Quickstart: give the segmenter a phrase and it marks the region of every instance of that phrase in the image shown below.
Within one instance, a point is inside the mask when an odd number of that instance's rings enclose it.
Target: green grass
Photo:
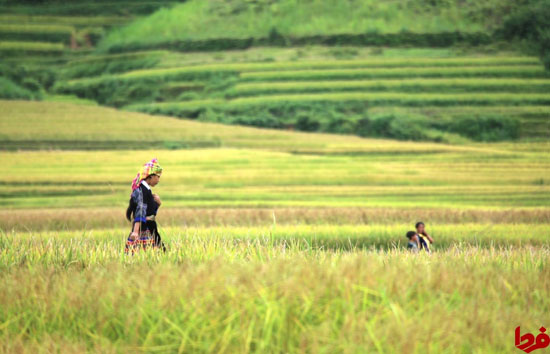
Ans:
[[[44,24],[0,24],[0,40],[14,40],[26,41],[33,42],[31,41],[56,42],[61,42],[66,44],[70,44],[71,36],[75,35],[75,30],[72,26]]]
[[[0,27],[0,33],[32,33],[30,34],[39,33],[47,33],[64,34],[70,36],[74,32],[74,28],[70,26],[62,25],[57,25],[31,24],[2,24]]]
[[[506,106],[482,107],[472,106],[451,107],[449,108],[433,107],[426,106],[428,107],[416,108],[407,108],[407,110],[415,112],[420,112],[433,115],[442,115],[446,112],[454,114],[464,113],[465,114],[479,113],[486,114],[496,113],[500,114],[507,113],[524,116],[541,117],[547,117],[550,113],[547,106],[516,106],[512,107]],[[373,108],[374,112],[382,111],[387,108]],[[395,108],[396,112],[400,110],[399,108]]]
[[[142,52],[105,56],[98,56],[90,55],[68,61],[59,71],[60,79],[71,79],[90,76],[94,76],[121,72],[152,67],[156,65],[165,52]]]
[[[147,57],[147,52],[132,54],[98,56],[97,62],[84,60],[76,68],[76,73],[66,77],[89,76],[71,80],[58,81],[54,87],[55,92],[87,98],[96,98],[99,103],[136,111],[232,124],[241,124],[272,128],[285,128],[394,138],[459,143],[468,140],[493,141],[511,139],[544,139],[550,130],[546,123],[547,115],[527,116],[511,114],[509,110],[495,109],[486,116],[475,112],[456,114],[441,110],[439,118],[432,113],[409,114],[403,110],[394,118],[386,116],[395,107],[413,107],[417,108],[438,106],[445,108],[462,107],[543,106],[549,104],[547,75],[535,58],[506,54],[490,56],[426,57],[407,57],[407,51],[402,52],[403,57],[382,58],[378,55],[369,55],[365,58],[336,60],[325,58],[328,54],[315,47],[312,56],[290,60],[285,55],[290,51],[273,51],[272,61],[254,62],[247,58],[251,55],[261,59],[256,49],[226,56],[200,54],[200,59],[166,52],[151,52],[160,58],[155,67],[132,70],[126,60],[134,55]],[[107,59],[121,62],[112,73],[99,76],[89,75]],[[391,127],[376,130],[366,122],[387,119],[398,119]],[[373,114],[380,105],[386,109],[382,116]],[[472,123],[479,126],[469,129]]]
[[[293,234],[316,233],[315,229],[275,229],[260,230],[217,229],[213,230],[172,230],[164,233],[169,249],[168,254],[147,253],[129,257],[122,254],[122,233],[117,230],[98,232],[47,234],[5,234],[0,240],[9,251],[0,254],[2,308],[0,318],[3,324],[0,343],[8,351],[32,351],[41,350],[71,352],[94,351],[295,352],[306,349],[322,352],[359,351],[400,352],[404,350],[448,352],[501,352],[510,347],[515,326],[520,325],[524,331],[533,331],[545,321],[550,285],[545,275],[548,271],[548,247],[481,247],[458,243],[431,256],[408,254],[398,249],[383,252],[346,246],[319,247],[299,238],[291,240]],[[521,226],[503,225],[503,234],[524,232]],[[459,231],[474,239],[476,231],[465,227]],[[428,338],[418,333],[431,333]]]
[[[364,139],[352,136],[303,133],[232,126],[163,117],[154,117],[143,114],[120,111],[109,108],[88,106],[93,102],[79,100],[70,96],[45,96],[46,100],[52,102],[1,101],[5,114],[0,115],[0,141],[5,149],[28,148],[32,149],[41,148],[90,149],[94,148],[111,149],[148,149],[141,141],[147,138],[152,147],[176,148],[195,147],[209,147],[262,148],[277,151],[346,154],[377,152],[396,153],[402,150],[407,153],[413,153],[419,151],[464,151],[468,147],[437,144],[426,142],[419,144],[378,139]],[[477,113],[530,115],[544,119],[548,116],[546,106],[514,107],[497,107],[459,107],[443,108],[439,107],[409,108],[414,114],[421,112],[427,115],[460,114]],[[141,129],[142,125],[155,127],[146,132]],[[70,102],[86,103],[86,106],[69,104]],[[18,124],[13,124],[13,119],[17,120]]]
[[[248,63],[228,64],[193,65],[181,67],[149,69],[137,70],[115,75],[105,75],[94,78],[67,81],[66,85],[81,85],[97,83],[104,81],[122,81],[150,79],[155,80],[177,80],[194,76],[240,74],[240,78],[245,81],[271,81],[294,80],[343,79],[376,78],[459,77],[515,77],[536,78],[545,77],[544,69],[539,65],[524,64],[512,65],[503,64],[499,65],[467,66],[451,66],[443,65],[439,66],[403,67],[362,67],[363,63],[359,62],[358,67],[350,69],[333,69],[330,65],[320,69],[309,69],[303,65],[277,65]],[[346,65],[341,65],[337,62],[332,66],[341,67],[353,67],[353,63]],[[300,67],[303,67],[299,70],[293,70]]]
[[[275,81],[292,80],[349,79],[372,78],[417,78],[421,77],[428,78],[447,77],[451,78],[456,77],[509,77],[526,78],[545,77],[546,73],[543,67],[539,66],[519,66],[495,66],[473,67],[412,67],[355,69],[313,70],[296,70],[280,71],[250,72],[242,73],[240,77],[245,81]]]
[[[371,140],[339,135],[311,134],[232,126],[183,120],[167,117],[154,117],[143,114],[120,111],[109,108],[86,106],[58,102],[1,101],[4,110],[0,117],[0,143],[5,148],[57,148],[76,149],[83,148],[122,149],[126,148],[147,149],[151,147],[177,148],[194,147],[207,147],[262,148],[279,151],[305,151],[345,153],[348,149],[352,151],[375,151],[379,149],[389,152],[405,147],[413,151],[430,149],[438,145],[431,144],[417,145],[404,142],[398,143],[386,140]],[[47,100],[64,100],[75,101],[70,96],[46,96]],[[141,126],[149,126],[153,128],[145,132]],[[444,145],[437,148],[447,150]],[[17,119],[17,124],[13,124],[13,119]],[[149,144],[144,144],[145,139]]]
[[[331,63],[336,59],[340,61],[353,60],[391,59],[434,58],[449,58],[466,55],[473,58],[479,55],[477,51],[470,49],[459,50],[455,48],[388,48],[343,46],[339,48],[312,45],[305,48],[297,47],[288,48],[284,47],[254,47],[244,50],[209,52],[194,52],[190,53],[180,52],[168,52],[159,63],[159,67],[173,67],[189,65],[201,65],[209,63],[263,63],[290,62],[299,63],[303,61],[322,63],[320,62]],[[501,57],[516,57],[518,53],[501,51],[492,54]]]
[[[40,95],[18,85],[9,79],[0,76],[0,97],[4,99],[24,99],[31,100],[36,98],[40,96]]]
[[[316,94],[273,95],[239,98],[232,100],[229,104],[236,105],[261,104],[279,101],[313,101],[364,101],[369,104],[378,105],[409,105],[414,106],[437,105],[506,105],[532,104],[535,105],[550,105],[550,94],[544,93],[523,94],[509,93],[485,93],[481,95],[474,93],[447,94],[425,93],[414,94],[412,93],[387,92],[383,93],[338,93]]]
[[[286,0],[273,4],[262,1],[245,5],[237,2],[220,3],[213,1],[189,1],[169,9],[163,9],[148,17],[141,19],[110,33],[100,45],[103,50],[115,46],[131,46],[137,44],[155,44],[177,40],[197,40],[227,38],[258,38],[267,37],[274,27],[280,33],[287,36],[307,36],[337,34],[376,33],[396,33],[402,31],[433,33],[463,31],[468,32],[484,30],[493,23],[485,18],[479,20],[479,7],[452,1],[447,6],[431,6],[420,1],[407,1],[403,4],[371,1],[332,1],[303,3]],[[488,12],[498,12],[499,5],[487,4]],[[217,26],[222,21],[225,26]]]
[[[149,14],[161,7],[173,5],[173,1],[130,0],[123,1],[115,0],[117,1],[77,1],[69,3],[59,3],[59,2],[44,4],[11,3],[1,4],[0,9],[4,14],[12,16],[53,17],[56,20],[59,16],[64,17],[91,18],[91,23],[95,17],[112,17],[114,16],[122,18]]]
[[[548,320],[550,238],[550,102],[548,76],[535,58],[490,47],[462,48],[369,48],[335,47],[263,48],[211,53],[152,51],[112,55],[93,53],[91,49],[65,50],[62,43],[0,41],[0,50],[14,80],[1,79],[2,96],[30,99],[19,85],[43,85],[42,102],[0,100],[0,161],[6,167],[0,185],[0,352],[155,352],[364,353],[502,353],[512,349],[514,327],[534,333]],[[318,34],[418,31],[488,31],[516,6],[507,1],[481,2],[408,0],[404,2],[348,1],[307,2],[261,0],[248,3],[253,15],[233,1],[192,1],[136,21],[109,36],[100,49],[137,44],[162,45],[172,40],[268,35],[272,28],[287,36]],[[172,4],[146,1],[2,6],[0,33],[18,34],[58,26],[75,27],[78,46],[86,45],[85,35],[130,20],[129,15]],[[156,191],[163,201],[157,220],[168,253],[146,252],[127,257],[122,250],[131,224],[124,217],[132,180],[141,164],[157,156],[165,170]],[[305,133],[206,123],[201,120],[258,124],[313,130],[312,117],[321,129],[351,134],[369,134],[380,121],[412,141],[364,138],[352,135]],[[407,253],[405,233],[422,219],[435,240],[432,255]],[[97,102],[190,118],[196,121],[98,107]],[[473,143],[474,139],[520,139],[490,143]]]
[[[354,59],[326,60],[312,60],[288,61],[284,60],[273,62],[220,63],[198,66],[201,68],[215,70],[227,70],[243,72],[268,71],[295,70],[343,69],[366,68],[421,67],[453,67],[518,66],[524,67],[529,65],[540,67],[539,59],[532,57],[508,56],[466,57],[444,58],[432,58],[428,57],[416,58],[407,58],[407,51],[402,57],[395,58],[382,58],[372,55],[366,59]],[[108,56],[114,58],[120,54],[116,54]],[[173,66],[183,66],[181,64]]]
[[[418,219],[429,220],[430,228],[458,227],[462,231],[468,230],[459,225],[466,225],[477,232],[477,241],[489,241],[493,232],[503,232],[508,226],[502,227],[498,225],[522,225],[541,231],[537,225],[550,224],[550,208],[515,208],[511,209],[463,208],[431,208],[415,206],[409,207],[270,207],[196,207],[190,208],[170,206],[162,209],[162,214],[159,220],[163,232],[167,227],[177,232],[180,228],[213,229],[227,227],[233,228],[237,233],[252,228],[256,230],[277,225],[285,230],[299,225],[303,226],[303,230],[309,230],[305,225],[310,225],[315,232],[320,230],[314,227],[321,225],[326,230],[331,229],[333,239],[342,236],[338,232],[340,226],[345,228],[344,233],[358,234],[369,233],[373,236],[382,231],[387,242],[377,244],[388,248],[395,242],[403,242],[395,237],[411,226],[406,226]],[[6,232],[25,232],[97,230],[128,228],[128,221],[121,216],[120,207],[104,206],[100,208],[33,208],[5,209],[0,212],[0,229]],[[536,235],[527,231],[522,234],[535,243],[542,241]],[[385,230],[383,225],[395,225],[391,231]],[[512,240],[501,235],[501,244]],[[468,232],[463,232],[460,237],[467,241]],[[438,244],[441,245],[440,233],[438,232]],[[52,181],[45,181],[44,184],[52,185]],[[487,236],[480,240],[480,234]],[[375,246],[368,242],[365,246]],[[453,241],[448,237],[449,244]],[[356,228],[361,231],[352,231]]]
[[[468,209],[547,208],[550,194],[547,176],[550,167],[546,155],[547,144],[542,145],[540,152],[521,152],[521,144],[502,147],[480,146],[451,146],[439,144],[409,143],[394,144],[383,140],[365,140],[362,146],[344,145],[340,147],[346,155],[338,155],[338,146],[327,143],[328,150],[320,155],[295,154],[255,150],[269,147],[258,144],[256,149],[205,149],[169,151],[165,150],[83,152],[24,152],[2,153],[2,159],[6,164],[15,165],[12,176],[7,176],[3,182],[11,186],[1,193],[5,208],[99,207],[106,205],[118,205],[122,209],[127,199],[129,182],[141,160],[157,156],[166,169],[162,184],[158,189],[168,207],[352,207],[451,208]],[[287,142],[287,149],[301,149],[291,145],[299,142]]]
[[[548,143],[480,144],[462,146],[422,142],[418,143],[376,139],[364,139],[348,136],[299,133],[229,126],[128,113],[99,107],[50,102],[3,102],[4,112],[1,124],[1,146],[8,148],[122,149],[132,147],[143,151],[20,152],[2,153],[2,160],[14,168],[14,174],[5,178],[4,183],[11,186],[0,194],[7,208],[68,207],[96,207],[115,204],[123,207],[130,177],[141,161],[156,155],[170,172],[165,174],[161,188],[168,204],[174,207],[323,207],[413,207],[417,205],[428,208],[535,208],[548,207]],[[211,147],[211,149],[149,151],[155,148]],[[110,164],[110,169],[103,169],[104,164]],[[11,123],[16,116],[18,124]],[[145,132],[142,126],[151,126]]]
[[[546,92],[550,91],[550,80],[538,79],[484,79],[421,79],[399,80],[358,80],[338,81],[338,80],[298,82],[289,81],[285,82],[245,83],[235,85],[233,91],[236,96],[252,96],[264,94],[285,93],[302,93],[315,92],[370,91],[427,92],[470,92],[474,91],[487,92]]]
[[[72,148],[101,139],[113,149],[117,140],[130,137],[150,143],[150,139],[219,138],[220,146],[214,149],[118,151],[58,151],[0,152],[0,158],[11,170],[2,179],[0,222],[0,324],[0,347],[7,352],[159,351],[224,352],[376,351],[381,352],[501,352],[509,349],[515,327],[521,324],[523,331],[534,331],[546,320],[548,281],[550,205],[548,142],[452,145],[423,142],[416,143],[333,135],[299,133],[215,125],[65,103],[2,101],[0,147],[11,141],[67,141]],[[157,156],[165,170],[156,191],[163,200],[158,220],[168,253],[147,252],[125,257],[123,249],[129,226],[122,215],[128,199],[131,179],[144,160]],[[435,240],[432,255],[406,253],[404,233],[422,218]],[[516,114],[543,114],[546,107],[510,107]],[[151,127],[144,136],[142,126]]]
[[[61,43],[35,42],[11,41],[0,41],[0,52],[5,53],[11,54],[26,53],[31,53],[50,54],[57,55],[63,52],[65,46]]]
[[[441,122],[441,124],[446,124],[452,122],[457,122],[464,119],[471,119],[476,120],[491,117],[495,119],[510,119],[519,121],[519,136],[524,140],[529,140],[538,139],[547,140],[550,136],[550,111],[548,106],[536,106],[526,105],[524,106],[458,106],[436,107],[432,106],[418,107],[389,107],[385,106],[373,107],[369,110],[372,115],[391,115],[417,117],[423,117],[434,122]]]
[[[313,102],[350,102],[354,101],[363,102],[367,105],[423,106],[432,106],[493,105],[550,105],[550,95],[545,93],[518,94],[514,93],[485,93],[481,94],[471,93],[447,93],[443,94],[433,93],[418,93],[384,92],[362,93],[348,92],[343,93],[296,94],[280,95],[270,95],[247,97],[241,97],[226,101],[222,100],[216,100],[169,102],[129,106],[128,109],[132,110],[170,114],[171,109],[194,109],[221,106],[227,108],[260,105],[265,105],[276,102],[298,102],[302,103]]]
[[[14,14],[4,14],[0,16],[0,22],[7,24],[27,25],[31,24],[35,25],[39,24],[44,25],[48,24],[65,25],[76,27],[103,26],[114,26],[129,21],[129,17],[115,16],[58,16]]]
[[[326,252],[331,253],[370,251],[394,251],[406,248],[407,238],[403,235],[410,225],[402,223],[359,225],[348,224],[336,225],[325,224],[307,225],[280,225],[272,223],[271,225],[255,226],[166,226],[162,228],[163,241],[176,250],[158,261],[180,263],[184,258],[191,260],[198,256],[192,249],[185,250],[184,246],[187,242],[192,248],[205,241],[209,248],[204,256],[209,258],[228,257],[235,259],[247,258],[253,261],[256,252],[279,252],[286,246],[288,251],[292,253]],[[9,244],[18,251],[3,255],[0,259],[0,268],[9,268],[11,264],[17,264],[24,260],[31,265],[62,267],[72,260],[81,261],[83,265],[96,266],[110,264],[114,262],[127,263],[121,251],[120,240],[124,240],[124,232],[129,226],[124,227],[80,230],[32,231],[11,231],[3,233],[0,240],[4,245]],[[434,241],[434,251],[442,252],[458,248],[477,247],[481,249],[523,247],[529,246],[547,248],[550,244],[545,232],[549,224],[509,224],[505,223],[493,224],[469,223],[454,224],[450,223],[442,224],[433,223],[429,228]],[[57,243],[61,252],[53,255],[49,252]],[[102,249],[107,252],[98,253],[94,255],[94,248]],[[74,246],[82,244],[85,249],[79,250]],[[243,248],[247,244],[252,250]],[[518,239],[517,234],[525,235]]]
[[[307,69],[311,70],[320,69],[369,68],[414,67],[470,67],[493,66],[523,66],[530,65],[541,66],[537,58],[529,57],[500,56],[474,57],[436,58],[423,57],[419,58],[407,58],[407,53],[403,57],[385,58],[372,57],[367,59],[356,59],[324,61],[285,61],[270,63],[252,63],[245,65],[239,65],[239,71],[244,72],[278,70],[292,70]]]
[[[71,103],[81,105],[86,105],[97,106],[96,102],[91,100],[85,99],[70,95],[55,95],[47,94],[49,95],[44,95],[42,98],[43,101],[54,102],[58,102]]]

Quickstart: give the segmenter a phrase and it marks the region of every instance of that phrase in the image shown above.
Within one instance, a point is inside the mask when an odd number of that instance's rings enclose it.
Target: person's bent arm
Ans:
[[[153,194],[154,201],[159,205],[157,206],[161,206],[162,203],[160,198],[158,194]]]
[[[434,242],[433,238],[426,233],[423,234],[429,239],[427,240],[431,241],[429,242],[432,243]]]
[[[132,240],[134,240],[138,238],[141,224],[141,222],[136,222],[135,221],[133,230],[130,236]]]

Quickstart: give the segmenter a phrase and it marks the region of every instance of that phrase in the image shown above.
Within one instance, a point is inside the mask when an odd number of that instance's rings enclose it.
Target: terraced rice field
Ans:
[[[427,117],[425,111],[429,110],[430,129],[438,129],[447,124],[444,120],[492,119],[492,124],[509,124],[505,139],[544,139],[550,137],[550,112],[550,95],[550,77],[537,58],[510,53],[498,53],[494,55],[459,55],[445,52],[420,55],[413,49],[404,49],[395,57],[383,57],[358,50],[353,59],[327,58],[327,52],[316,58],[301,57],[261,58],[262,63],[248,58],[245,50],[240,54],[212,53],[208,56],[196,53],[203,61],[165,49],[119,54],[91,53],[93,46],[110,28],[125,24],[131,17],[98,14],[94,16],[35,15],[13,13],[0,16],[0,50],[6,57],[7,62],[18,63],[23,58],[39,73],[46,67],[52,74],[44,99],[67,96],[69,102],[75,97],[134,111],[233,124],[342,133],[353,133],[361,130],[357,122],[365,117],[370,119],[374,111],[386,116],[401,107],[401,115],[412,121],[418,116]],[[454,130],[429,135],[431,140],[455,143],[473,138]],[[457,108],[478,107],[483,117],[475,111],[469,116],[460,113]],[[525,108],[520,115],[501,108],[509,106]],[[333,112],[322,118],[318,111]],[[276,56],[288,49],[272,50]],[[24,98],[30,94],[16,94]],[[307,119],[305,124],[300,123],[300,119]]]
[[[514,328],[535,333],[541,325],[548,326],[550,279],[550,77],[537,59],[514,51],[487,54],[495,48],[389,48],[339,47],[267,48],[205,53],[178,53],[166,42],[188,32],[148,33],[147,20],[138,21],[132,36],[112,36],[100,49],[156,48],[148,51],[108,54],[94,48],[108,31],[170,2],[122,0],[38,5],[0,4],[1,97],[20,101],[0,100],[0,159],[4,168],[0,188],[0,353],[81,352],[306,353],[500,353],[514,350]],[[356,31],[366,18],[385,35],[410,26],[445,37],[446,30],[490,31],[496,20],[477,22],[460,2],[420,21],[401,12],[403,4],[361,1],[362,13],[349,22],[348,3],[335,1],[329,13],[319,1],[310,3],[323,13],[312,26],[301,20],[298,34],[332,34],[335,27]],[[161,183],[153,189],[163,200],[157,220],[168,252],[123,252],[130,225],[125,216],[131,181],[140,165],[156,156],[164,168]],[[270,30],[262,20],[253,26],[237,2],[211,1],[214,17],[185,10],[205,9],[207,2],[187,1],[180,13],[154,27],[177,28],[183,15],[193,17],[183,24],[206,23],[229,9],[237,32],[260,37]],[[434,241],[431,254],[409,252],[405,235],[421,219]],[[286,2],[290,15],[307,19],[311,13],[308,2]],[[210,39],[220,34],[218,25],[190,35]],[[150,34],[140,44],[125,41],[137,33]],[[246,5],[269,4],[270,12],[282,2],[251,1]],[[490,35],[475,32],[471,38],[486,41]],[[408,2],[413,12],[421,8],[418,3]],[[279,16],[279,26],[291,23]]]
[[[237,118],[244,112],[246,122],[248,111],[278,109],[290,104],[305,106],[316,102],[324,105],[353,103],[365,111],[378,106],[390,108],[403,107],[438,108],[437,113],[442,116],[456,116],[462,106],[469,112],[475,112],[474,107],[479,107],[479,112],[498,118],[518,118],[521,123],[522,138],[549,136],[550,106],[550,78],[536,57],[496,56],[492,57],[412,58],[373,58],[351,60],[289,61],[266,63],[243,62],[163,67],[162,58],[157,67],[69,80],[57,83],[56,90],[61,93],[78,95],[84,97],[89,93],[112,88],[121,85],[126,88],[143,83],[159,87],[162,93],[158,97],[164,102],[130,103],[126,109],[156,114],[173,115],[181,117],[199,115],[205,110],[212,109]],[[512,106],[523,110],[520,116],[515,109],[505,110],[504,106]],[[524,118],[528,115],[536,115],[537,119]],[[192,91],[178,99],[178,94]]]
[[[529,331],[547,318],[550,205],[548,142],[516,142],[455,145],[362,138],[342,135],[312,134],[227,126],[126,112],[99,107],[47,102],[0,102],[6,109],[0,117],[0,146],[45,141],[47,146],[63,143],[68,150],[37,150],[40,146],[29,144],[30,151],[0,151],[0,159],[11,169],[2,179],[0,222],[0,322],[0,351],[14,352],[61,351],[259,352],[312,350],[398,352],[431,350],[441,352],[506,352],[513,344],[513,330],[518,324]],[[145,252],[128,257],[123,251],[129,225],[123,216],[136,167],[154,155],[159,158],[165,170],[156,191],[163,200],[158,219],[167,253]],[[136,145],[136,150],[114,150],[125,139],[142,140],[143,126],[151,126],[147,134],[161,141],[209,140],[219,142],[206,149],[148,150],[149,146]],[[425,220],[435,241],[432,256],[405,251],[405,233],[419,219]],[[82,151],[85,143],[96,149],[100,141],[108,151]],[[411,336],[403,333],[431,333],[431,337],[417,335],[410,350]]]
[[[46,6],[34,6],[38,14],[32,13],[32,9],[24,5],[10,4],[0,7],[0,55],[10,60],[18,57],[20,64],[27,61],[27,55],[36,52],[57,56],[61,56],[71,48],[93,47],[108,29],[128,23],[132,18],[127,14],[123,16],[101,14],[93,11],[94,4],[90,2],[91,10],[78,16],[64,15],[60,11],[56,11],[57,6],[53,3]],[[53,13],[49,15],[44,12],[48,9]],[[84,7],[82,2],[75,7]],[[71,6],[67,6],[66,10],[71,11]],[[104,7],[108,4],[104,3],[100,6]]]

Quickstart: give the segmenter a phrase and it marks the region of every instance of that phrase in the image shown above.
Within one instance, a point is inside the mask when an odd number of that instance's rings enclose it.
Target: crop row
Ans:
[[[125,54],[102,56],[90,56],[70,61],[62,68],[60,76],[65,79],[71,79],[85,77],[91,77],[95,76],[122,72],[151,67],[155,66],[161,59],[163,52],[152,52],[140,52]]]
[[[38,52],[44,54],[49,53],[53,54],[57,54],[63,51],[64,47],[62,43],[35,42],[9,41],[0,41],[0,52],[5,53],[17,53]]]
[[[246,72],[239,75],[243,81],[259,81],[314,80],[343,80],[377,78],[418,78],[423,77],[427,78],[448,77],[503,77],[532,78],[549,77],[542,66],[521,66],[497,66],[475,67],[413,67],[354,69],[318,70],[263,71],[264,72]]]
[[[238,69],[239,65],[197,65],[175,68],[149,69],[132,71],[120,74],[66,81],[60,84],[65,87],[81,87],[98,85],[113,82],[127,82],[136,81],[157,82],[201,79],[219,76],[235,76],[240,75],[241,80],[246,81],[321,80],[339,79],[344,80],[375,78],[415,78],[424,77],[429,78],[446,77],[450,78],[463,77],[514,77],[539,78],[547,75],[541,66],[499,66],[477,67],[432,67],[422,68],[414,67],[355,69],[316,70],[278,71],[248,72],[241,73]]]
[[[534,57],[468,57],[446,58],[401,58],[374,58],[355,60],[312,61],[292,61],[268,63],[252,63],[240,64],[242,72],[257,71],[261,71],[313,69],[363,68],[388,67],[386,68],[399,67],[463,67],[496,66],[531,65],[540,66],[540,61]]]
[[[118,25],[124,22],[128,21],[129,17],[115,16],[58,16],[36,15],[33,16],[29,15],[23,15],[10,14],[6,15],[0,15],[0,22],[4,24],[20,24],[18,25],[27,24],[49,24],[53,23],[61,25],[66,25],[78,27],[101,26],[109,26]]]
[[[211,99],[192,101],[159,103],[131,106],[138,109],[147,107],[168,108],[188,108],[222,106],[226,108],[270,104],[280,102],[297,102],[301,103],[314,102],[346,102],[350,101],[363,102],[368,105],[379,105],[392,104],[404,106],[426,106],[430,105],[441,106],[468,105],[550,105],[550,94],[546,93],[524,94],[502,93],[487,93],[483,94],[475,93],[471,94],[467,93],[447,94],[424,93],[420,94],[386,92],[382,93],[336,93],[314,94],[276,95],[261,96],[237,98],[232,100]]]
[[[488,67],[492,69],[499,67],[506,67],[509,69],[515,67],[532,69],[541,67],[540,63],[536,58],[530,57],[490,57],[486,58],[394,58],[358,60],[318,61],[260,63],[231,63],[209,64],[179,67],[149,69],[137,71],[127,74],[134,76],[145,76],[184,71],[225,71],[245,73],[264,72],[272,72],[275,74],[281,71],[325,70],[348,69],[374,69],[393,68],[397,69],[402,68],[424,68],[429,71],[432,68],[439,68],[443,69],[448,68],[479,68]]]
[[[0,24],[0,33],[61,33],[69,35],[74,32],[74,28],[71,26],[62,25],[58,25],[24,24]]]
[[[406,67],[472,67],[495,66],[540,66],[540,61],[535,57],[468,57],[446,58],[378,58],[345,60],[340,60],[324,61],[320,60],[298,61],[260,62],[230,63],[206,64],[197,66],[205,69],[214,70],[227,70],[243,72],[268,71],[293,70],[345,69],[362,68],[383,68]]]
[[[74,27],[61,25],[45,25],[25,24],[21,25],[17,24],[0,24],[0,40],[18,40],[35,41],[58,42],[68,43],[75,31]]]
[[[118,16],[125,18],[132,19],[129,15],[145,15],[151,13],[160,7],[164,6],[168,6],[174,3],[173,1],[154,1],[132,0],[100,1],[92,1],[86,0],[84,1],[77,1],[63,2],[51,1],[47,2],[47,6],[43,6],[29,5],[19,5],[20,1],[4,1],[0,2],[0,12],[7,14],[13,12],[13,5],[17,4],[17,12],[31,16],[46,16],[56,18],[60,16],[66,17],[75,16],[82,18],[107,17]],[[10,2],[14,4],[7,4]]]
[[[520,92],[550,92],[550,79],[541,79],[477,78],[472,79],[452,78],[437,78],[433,79],[416,79],[404,80],[396,79],[380,80],[314,81],[300,81],[238,83],[231,91],[231,95],[238,96],[247,96],[267,94],[322,92],[349,91],[392,91],[409,92],[428,91],[432,92],[468,91],[497,91]]]
[[[526,109],[520,105],[534,105],[534,113],[538,115],[542,105],[550,105],[550,94],[534,94],[528,95],[501,93],[465,94],[339,93],[335,94],[258,96],[231,100],[215,99],[128,105],[125,109],[135,111],[231,124],[248,125],[270,128],[328,132],[335,133],[406,140],[418,140],[448,142],[458,141],[457,136],[477,141],[500,141],[535,136],[528,131],[523,132],[522,128],[526,122],[523,115],[517,113],[515,108]],[[528,124],[527,128],[538,127],[549,135],[550,126],[542,124]],[[470,114],[458,112],[464,106],[470,108]],[[510,107],[510,113],[506,113],[505,106]],[[490,110],[494,105],[495,111]]]

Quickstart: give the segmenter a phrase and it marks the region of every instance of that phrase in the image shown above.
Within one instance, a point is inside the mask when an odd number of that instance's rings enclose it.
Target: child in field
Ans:
[[[425,249],[429,254],[431,251],[430,246],[433,242],[433,238],[426,233],[425,228],[425,224],[421,221],[420,221],[415,224],[416,230],[416,235],[418,239],[418,241],[420,245],[420,249]]]
[[[411,250],[413,252],[418,252],[420,245],[418,238],[415,231],[409,231],[406,233],[406,237],[410,240],[409,241],[407,245],[407,249]]]

